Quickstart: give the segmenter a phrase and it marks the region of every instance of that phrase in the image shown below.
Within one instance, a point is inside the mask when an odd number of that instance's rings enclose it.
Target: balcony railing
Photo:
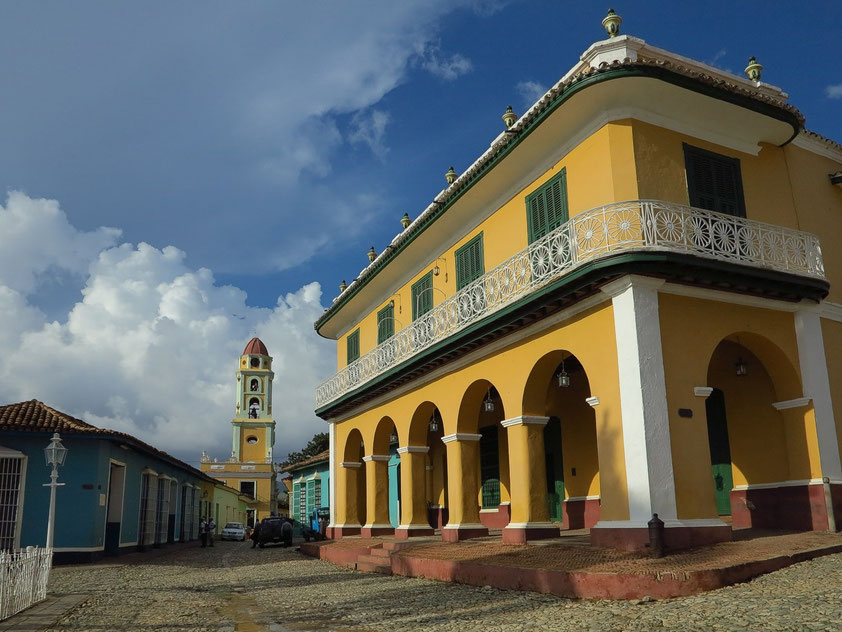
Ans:
[[[822,279],[824,272],[818,238],[809,233],[678,204],[651,200],[635,200],[606,205],[578,215],[466,286],[318,386],[316,390],[316,407],[322,407],[429,347],[519,299],[555,281],[584,264],[621,252],[673,252]]]

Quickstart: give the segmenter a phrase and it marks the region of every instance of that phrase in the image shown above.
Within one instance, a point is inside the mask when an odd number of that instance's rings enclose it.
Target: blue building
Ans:
[[[58,432],[68,452],[64,466],[59,469],[59,481],[65,485],[57,489],[55,519],[54,558],[57,563],[85,561],[111,555],[197,539],[199,517],[209,511],[215,482],[198,470],[128,434],[99,428],[55,410],[36,400],[0,406],[0,550],[45,545],[49,504],[49,467],[45,466],[44,450],[52,434]]]
[[[307,524],[314,508],[329,506],[329,451],[325,451],[310,458],[290,466],[285,470],[291,475],[291,487],[289,499],[290,517],[296,521],[296,527],[300,524]]]

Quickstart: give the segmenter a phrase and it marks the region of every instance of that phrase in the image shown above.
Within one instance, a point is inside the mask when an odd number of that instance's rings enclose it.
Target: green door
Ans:
[[[560,420],[555,417],[551,417],[544,429],[544,438],[546,469],[547,491],[547,502],[550,522],[562,522],[562,502],[564,498],[564,487]]]
[[[716,503],[719,515],[731,515],[730,492],[733,486],[730,447],[728,435],[724,395],[720,389],[714,388],[711,394],[706,401],[706,407],[709,442]]]

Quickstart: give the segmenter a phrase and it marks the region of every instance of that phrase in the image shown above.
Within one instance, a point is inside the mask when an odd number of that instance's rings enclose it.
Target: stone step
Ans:
[[[388,560],[391,556],[392,551],[388,550],[384,548],[378,548],[370,550],[370,555],[376,557],[384,558]]]
[[[378,564],[374,564],[361,561],[358,561],[356,565],[356,570],[367,572],[372,572],[387,575],[392,575],[391,565]],[[366,557],[365,555],[360,557]]]
[[[383,545],[384,549],[391,552],[398,551],[409,547],[413,545],[413,543],[409,541],[386,541]]]
[[[384,558],[380,556],[370,555],[360,555],[357,557],[357,561],[369,564],[379,565],[391,567],[391,562],[389,558]]]

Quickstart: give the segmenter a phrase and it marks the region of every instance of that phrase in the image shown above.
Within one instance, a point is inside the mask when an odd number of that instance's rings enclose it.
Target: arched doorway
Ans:
[[[589,402],[591,391],[587,373],[578,358],[567,350],[555,350],[540,358],[533,367],[525,387],[523,406],[525,412],[549,418],[544,429],[547,511],[551,521],[559,523],[566,529],[590,528],[599,521],[600,503],[599,470],[595,413]]]
[[[394,533],[399,513],[398,481],[399,479],[397,450],[399,441],[396,425],[389,416],[382,418],[377,424],[374,435],[371,453],[364,456],[366,472],[366,497],[367,517],[361,533],[365,537]]]
[[[337,506],[335,512],[336,523],[332,530],[332,537],[339,538],[348,535],[358,535],[366,521],[366,474],[363,458],[365,454],[365,444],[359,429],[352,429],[345,440],[344,447],[340,453],[342,458],[339,462],[336,485],[336,496]]]

